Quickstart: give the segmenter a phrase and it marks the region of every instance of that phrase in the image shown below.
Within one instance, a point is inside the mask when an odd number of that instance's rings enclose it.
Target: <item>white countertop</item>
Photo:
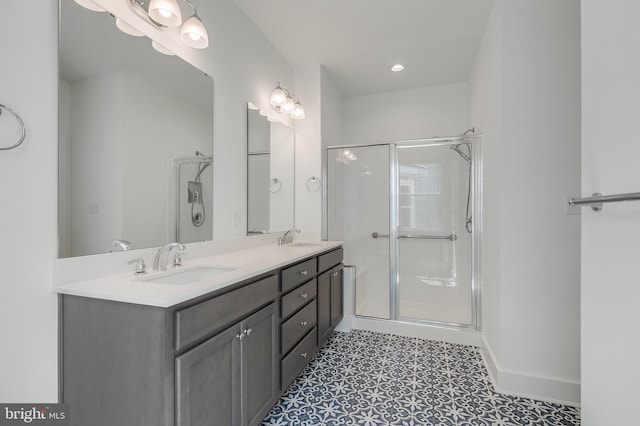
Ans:
[[[144,275],[136,275],[131,272],[58,285],[53,289],[57,293],[167,308],[248,279],[331,249],[342,246],[342,242],[328,241],[313,241],[311,246],[280,246],[272,244],[192,259],[184,262],[182,269],[197,266],[215,266],[234,269],[205,280],[192,282],[185,284],[161,284],[142,281],[173,273],[178,269],[169,269],[165,271],[151,271],[151,265],[147,265],[149,272]]]

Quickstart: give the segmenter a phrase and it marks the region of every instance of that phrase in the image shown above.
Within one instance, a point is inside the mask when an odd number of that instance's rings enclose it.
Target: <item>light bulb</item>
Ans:
[[[127,34],[134,36],[142,36],[145,35],[130,25],[119,18],[116,18],[116,26],[122,31]]]
[[[287,99],[286,93],[284,91],[280,86],[279,82],[276,88],[273,92],[270,99],[270,103],[275,107],[282,107],[286,101]]]
[[[75,0],[76,3],[85,8],[92,11],[101,12],[105,12],[106,10],[92,1],[90,0]]]
[[[292,98],[288,96],[287,96],[286,100],[284,104],[281,108],[285,113],[289,113],[293,112],[295,108],[295,104]]]
[[[209,43],[207,31],[204,25],[197,15],[194,15],[185,22],[181,29],[181,38],[182,42],[189,46],[194,48],[203,49],[207,47]]]
[[[175,53],[171,51],[155,41],[156,40],[152,40],[152,47],[158,52],[168,56],[175,56]]]
[[[175,0],[150,0],[148,13],[151,18],[158,23],[170,27],[175,27],[180,26],[182,22],[181,9]]]
[[[302,106],[299,101],[297,102],[296,102],[294,110],[290,113],[291,118],[296,119],[304,119],[305,117],[305,112]]]

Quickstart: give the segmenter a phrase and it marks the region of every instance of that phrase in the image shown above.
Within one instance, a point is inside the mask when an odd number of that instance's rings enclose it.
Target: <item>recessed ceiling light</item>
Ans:
[[[401,64],[396,64],[391,67],[391,70],[395,72],[399,72],[403,70],[404,70],[404,66]]]

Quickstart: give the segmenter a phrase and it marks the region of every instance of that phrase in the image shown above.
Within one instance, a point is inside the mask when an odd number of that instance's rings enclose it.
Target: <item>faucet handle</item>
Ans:
[[[146,264],[143,258],[139,258],[128,261],[127,264],[130,265],[135,263],[136,265],[135,270],[135,274],[138,275],[146,274]]]
[[[172,259],[172,268],[180,267],[182,266],[182,262],[181,255],[185,255],[187,253],[183,251],[176,251],[173,256]]]

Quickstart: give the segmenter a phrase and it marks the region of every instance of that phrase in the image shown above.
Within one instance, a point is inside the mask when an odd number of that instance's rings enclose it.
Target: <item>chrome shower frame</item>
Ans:
[[[482,330],[481,296],[482,280],[482,187],[482,139],[482,134],[467,134],[459,136],[404,140],[365,144],[322,146],[322,240],[328,240],[328,178],[329,150],[379,146],[389,146],[390,173],[389,180],[389,195],[390,199],[389,208],[390,228],[389,249],[390,255],[389,264],[390,319],[373,318],[377,320],[422,325],[432,327],[466,331],[478,332]],[[468,142],[471,147],[471,194],[472,240],[471,273],[472,277],[471,288],[472,295],[471,318],[471,325],[440,322],[402,317],[398,316],[399,308],[398,287],[399,279],[398,256],[399,247],[398,232],[398,190],[397,185],[399,172],[398,168],[397,155],[399,149],[441,146],[454,146]],[[354,305],[353,310],[355,317],[374,318],[355,314],[355,297],[353,297]]]

